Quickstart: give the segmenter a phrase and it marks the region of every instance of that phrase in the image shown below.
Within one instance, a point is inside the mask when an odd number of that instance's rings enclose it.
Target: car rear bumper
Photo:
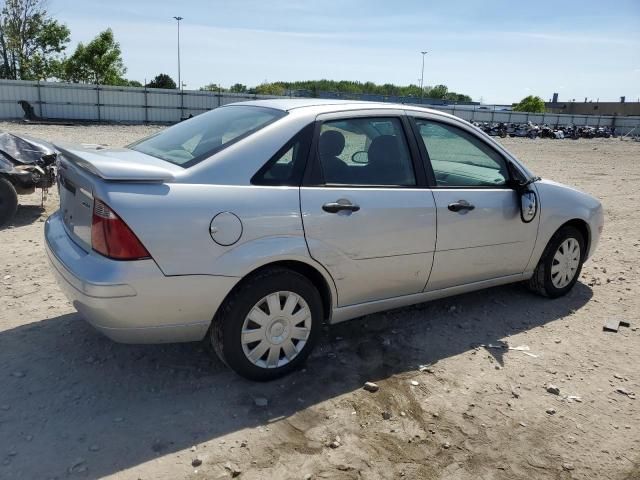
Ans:
[[[56,211],[45,223],[46,252],[59,285],[73,305],[84,318],[98,330],[115,341],[125,343],[155,343],[197,341],[204,337],[215,313],[224,299],[239,279],[235,277],[200,275],[165,276],[153,260],[117,261],[109,259],[95,252],[86,252],[71,240],[64,227],[60,214]]]

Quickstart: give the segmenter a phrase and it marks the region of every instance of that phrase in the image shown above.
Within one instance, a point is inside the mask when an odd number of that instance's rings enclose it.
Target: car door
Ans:
[[[427,162],[427,170],[433,182],[433,192],[437,210],[438,234],[432,271],[426,290],[434,290],[523,273],[528,263],[536,240],[539,217],[529,223],[525,223],[520,219],[519,198],[510,181],[510,169],[504,156],[473,130],[455,121],[435,116],[425,118],[413,117],[413,124],[419,146]]]
[[[426,183],[425,170],[407,120],[402,111],[383,111],[355,112],[319,116],[309,164],[300,194],[304,230],[310,254],[329,271],[336,284],[339,307],[422,292],[432,266],[436,235],[436,215],[434,198]]]

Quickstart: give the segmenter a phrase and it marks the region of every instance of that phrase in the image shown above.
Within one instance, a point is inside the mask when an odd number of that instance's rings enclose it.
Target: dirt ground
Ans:
[[[640,231],[640,143],[601,139],[570,141],[506,139],[502,141],[539,175],[574,185],[602,199],[606,213],[605,231],[595,256],[586,264],[580,281],[568,296],[553,301],[535,296],[516,284],[366,317],[328,328],[305,369],[268,385],[248,382],[227,370],[203,344],[144,346],[118,345],[99,335],[77,315],[55,284],[43,251],[43,220],[58,207],[54,191],[41,210],[38,195],[26,197],[12,226],[0,232],[0,479],[116,478],[121,479],[308,479],[405,478],[416,479],[640,479]],[[123,145],[160,127],[101,126],[67,127],[0,123],[0,129],[27,133],[52,140]],[[602,332],[603,323],[611,317],[629,320],[632,326],[615,333]],[[361,389],[366,380],[380,384],[375,394]],[[528,350],[482,347],[501,342]],[[549,383],[559,387],[559,396],[546,391]]]

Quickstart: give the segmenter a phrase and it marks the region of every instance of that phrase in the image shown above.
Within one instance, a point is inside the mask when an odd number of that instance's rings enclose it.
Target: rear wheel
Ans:
[[[252,380],[265,381],[280,377],[299,367],[308,356],[316,341],[322,319],[322,304],[319,292],[306,277],[296,272],[281,268],[265,269],[246,280],[225,300],[214,320],[211,330],[211,341],[218,357],[237,373]]]
[[[551,298],[556,298],[566,294],[571,290],[579,278],[585,255],[585,240],[581,232],[573,226],[564,226],[554,234],[546,248],[533,275],[528,284],[529,288],[535,292]]]
[[[17,193],[14,187],[6,178],[0,177],[0,228],[12,220],[17,210],[18,202],[18,198]]]

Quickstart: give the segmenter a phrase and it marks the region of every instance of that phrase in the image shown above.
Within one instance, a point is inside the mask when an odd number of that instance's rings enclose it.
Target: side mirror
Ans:
[[[368,153],[365,151],[357,151],[352,155],[351,160],[353,163],[362,164],[367,164],[368,162]]]
[[[538,209],[538,200],[535,191],[526,189],[520,193],[520,212],[521,220],[525,223],[530,223],[536,216]]]

